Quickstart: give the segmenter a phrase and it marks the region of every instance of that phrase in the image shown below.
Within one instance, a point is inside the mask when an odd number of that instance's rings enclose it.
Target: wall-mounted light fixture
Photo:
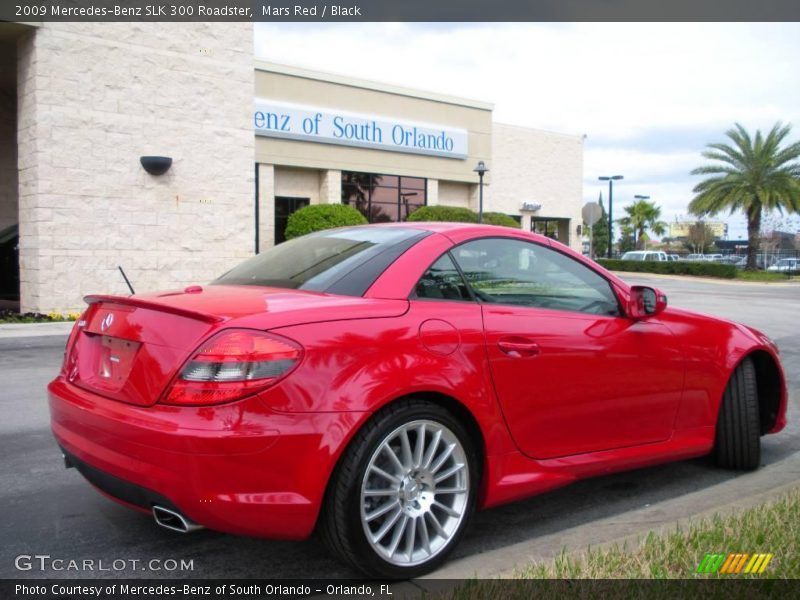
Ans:
[[[172,163],[172,158],[164,156],[140,156],[140,162],[145,171],[154,176],[161,175],[168,171]]]

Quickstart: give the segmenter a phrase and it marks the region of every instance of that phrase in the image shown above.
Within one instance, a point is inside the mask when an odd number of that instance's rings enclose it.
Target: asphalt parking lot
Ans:
[[[158,577],[231,578],[353,577],[357,575],[330,557],[319,541],[287,542],[242,538],[204,531],[188,535],[175,534],[157,527],[150,518],[124,509],[94,491],[75,470],[66,470],[49,431],[45,387],[60,365],[65,336],[0,339],[0,401],[4,415],[0,422],[0,475],[3,484],[0,490],[0,536],[0,578],[83,577]],[[555,492],[478,514],[454,557],[454,562],[583,526],[592,542],[591,524],[610,517],[620,517],[644,506],[673,501],[689,493],[712,493],[720,483],[745,484],[751,476],[717,470],[703,458],[584,481]],[[631,282],[656,285],[667,293],[670,304],[741,321],[763,330],[779,344],[790,393],[789,427],[779,435],[764,438],[763,464],[774,465],[800,455],[800,428],[797,421],[800,398],[800,284],[749,285],[638,276],[626,278]],[[31,570],[18,570],[14,560],[21,555],[49,555],[52,559],[91,560],[94,570],[53,570],[50,561],[33,562]],[[193,569],[173,570],[171,561],[191,561]]]

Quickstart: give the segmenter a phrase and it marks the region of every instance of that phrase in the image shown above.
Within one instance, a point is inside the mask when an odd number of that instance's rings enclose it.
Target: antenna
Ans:
[[[135,292],[122,267],[118,265],[118,268],[125,282],[131,293],[131,295],[135,295]]]

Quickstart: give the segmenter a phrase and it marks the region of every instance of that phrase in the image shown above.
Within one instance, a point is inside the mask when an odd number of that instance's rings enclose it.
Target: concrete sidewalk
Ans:
[[[51,336],[62,335],[66,336],[70,333],[75,321],[67,321],[65,322],[27,323],[20,323],[0,324],[0,339]]]

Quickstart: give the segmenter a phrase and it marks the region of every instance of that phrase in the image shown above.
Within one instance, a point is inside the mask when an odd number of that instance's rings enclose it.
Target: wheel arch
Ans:
[[[767,433],[775,427],[780,413],[783,394],[782,375],[777,363],[773,356],[765,350],[757,349],[742,358],[750,358],[755,368],[759,407],[760,429],[761,436]]]
[[[413,391],[396,397],[383,403],[354,429],[346,442],[342,446],[338,453],[334,466],[330,471],[326,482],[321,506],[318,512],[315,528],[319,527],[322,514],[328,501],[337,470],[348,450],[357,438],[360,431],[364,428],[383,411],[401,401],[411,399],[420,399],[443,407],[455,417],[465,428],[473,443],[477,456],[478,481],[476,488],[478,492],[478,506],[485,493],[485,477],[486,467],[485,463],[487,454],[486,440],[477,418],[464,403],[452,396],[438,391]]]

